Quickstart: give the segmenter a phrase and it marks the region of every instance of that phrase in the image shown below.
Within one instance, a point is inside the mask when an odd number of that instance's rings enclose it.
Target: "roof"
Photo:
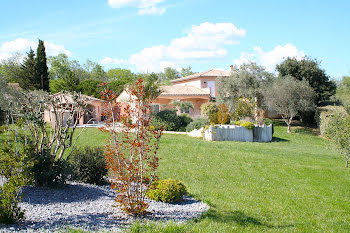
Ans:
[[[199,88],[192,86],[161,86],[160,88],[162,92],[159,97],[164,96],[210,96],[210,89],[208,88]]]
[[[172,80],[170,81],[174,83],[178,82],[185,81],[193,79],[200,77],[228,77],[232,74],[231,73],[230,71],[219,70],[211,69],[206,71],[197,73],[187,76],[178,79]]]
[[[72,94],[68,93],[69,92],[63,93],[65,92],[61,92],[51,95],[57,97],[63,96],[62,97],[64,96],[64,103],[65,101],[70,102],[74,102],[72,98]],[[103,102],[103,100],[93,97],[87,95],[81,94],[81,97],[85,98],[90,104],[92,102],[95,101]]]

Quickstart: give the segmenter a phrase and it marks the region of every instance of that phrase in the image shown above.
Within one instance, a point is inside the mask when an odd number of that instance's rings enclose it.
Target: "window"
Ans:
[[[158,104],[151,104],[151,109],[152,113],[158,113],[160,110],[160,105]]]

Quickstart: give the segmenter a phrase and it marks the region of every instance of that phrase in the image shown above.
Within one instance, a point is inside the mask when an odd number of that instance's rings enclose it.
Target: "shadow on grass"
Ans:
[[[273,137],[271,142],[288,142],[289,140],[277,137]]]
[[[229,222],[234,223],[239,225],[243,227],[252,226],[258,226],[277,229],[282,228],[294,227],[295,225],[294,224],[278,225],[273,225],[261,222],[259,219],[246,215],[244,212],[240,211],[236,211],[226,212],[220,213],[216,211],[211,209],[207,213],[203,215],[203,218],[207,218],[212,220],[216,222],[231,223]]]
[[[298,128],[294,130],[292,130],[296,133],[301,134],[314,136],[318,136],[319,134],[319,132],[313,128],[308,128],[304,127],[306,128]]]

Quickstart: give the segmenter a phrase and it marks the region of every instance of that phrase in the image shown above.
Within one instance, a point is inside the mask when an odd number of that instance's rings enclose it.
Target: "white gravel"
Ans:
[[[24,198],[20,206],[25,212],[26,219],[22,222],[12,225],[0,225],[0,232],[33,232],[42,231],[52,232],[61,230],[65,227],[77,227],[92,231],[106,231],[117,232],[131,224],[135,219],[122,213],[118,207],[113,207],[116,203],[113,194],[108,185],[100,186],[78,183],[70,183],[59,189],[53,189],[34,187],[23,187]],[[148,210],[151,213],[144,218],[146,220],[154,220],[165,221],[170,220],[181,223],[189,219],[198,218],[201,214],[209,209],[208,205],[189,197],[184,197],[183,202],[173,204],[151,201]]]

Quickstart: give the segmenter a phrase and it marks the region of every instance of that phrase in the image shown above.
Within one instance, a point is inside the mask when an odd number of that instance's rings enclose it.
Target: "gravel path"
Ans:
[[[33,187],[23,187],[24,198],[20,206],[25,212],[26,219],[22,222],[14,225],[0,225],[0,232],[9,232],[7,231],[20,232],[47,231],[49,232],[61,230],[66,226],[74,227],[78,227],[92,231],[111,231],[113,232],[120,231],[132,222],[132,218],[122,213],[117,207],[113,207],[115,204],[113,194],[108,185],[100,186],[78,183],[70,183],[59,189],[53,189]],[[183,202],[176,204],[170,204],[159,202],[151,201],[148,210],[151,214],[147,215],[146,220],[159,220],[163,221],[172,220],[180,223],[190,219],[199,217],[204,212],[210,208],[205,203],[197,201],[190,197],[185,197]]]

